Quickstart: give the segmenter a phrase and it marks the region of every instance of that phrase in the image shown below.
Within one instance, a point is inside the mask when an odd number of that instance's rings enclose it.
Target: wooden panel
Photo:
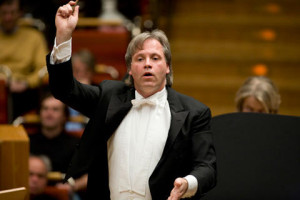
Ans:
[[[26,194],[27,192],[25,187],[19,187],[21,188],[16,188],[5,190],[0,190],[0,200],[24,200],[26,196]]]
[[[255,15],[259,14],[261,15],[266,13],[273,14],[277,14],[293,16],[299,16],[299,12],[300,6],[298,0],[284,0],[286,1],[278,0],[225,0],[227,1],[221,0],[187,0],[185,1],[177,1],[178,3],[176,13],[181,14],[189,14],[203,13],[201,14],[228,15],[236,14]]]
[[[2,190],[20,187],[24,187],[28,188],[29,168],[28,170],[29,148],[29,140],[26,133],[25,129],[21,126],[16,127],[8,125],[0,125],[0,185],[0,190]]]
[[[300,115],[300,76],[300,40],[299,36],[300,32],[300,1],[296,0],[279,1],[261,0],[228,1],[218,0],[188,0],[186,1],[178,1],[172,16],[172,25],[169,36],[172,52],[174,76],[174,88],[207,104],[212,110],[213,115],[222,114],[235,111],[234,99],[236,92],[246,78],[255,74],[254,66],[261,65],[266,67],[265,75],[272,79],[279,89],[282,99],[282,103],[279,109],[279,114],[292,115]]]

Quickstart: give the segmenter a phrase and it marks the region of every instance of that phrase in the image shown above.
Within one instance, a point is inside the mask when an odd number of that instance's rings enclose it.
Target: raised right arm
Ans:
[[[56,44],[57,46],[62,43],[71,39],[73,31],[74,31],[78,21],[79,7],[74,1],[70,1],[69,3],[64,5],[60,7],[57,11],[55,19],[56,31]],[[74,10],[73,9],[73,5],[74,7],[75,5]]]
[[[71,42],[72,34],[77,24],[78,20],[79,8],[74,1],[70,1],[69,3],[64,5],[58,8],[55,19],[56,29],[56,34],[55,43],[52,52],[51,51],[50,62],[52,64],[56,64],[68,61],[71,57]]]
[[[49,76],[49,81],[50,89],[55,98],[60,100],[89,117],[90,117],[93,112],[98,101],[98,96],[100,92],[98,87],[89,85],[85,85],[80,83],[73,78],[72,63],[70,59],[71,55],[71,40],[72,34],[76,26],[78,19],[79,6],[75,6],[75,2],[71,1],[65,5],[60,7],[57,11],[55,20],[56,28],[56,39],[54,47],[50,55],[47,56],[47,65]],[[72,6],[74,6],[74,11]]]

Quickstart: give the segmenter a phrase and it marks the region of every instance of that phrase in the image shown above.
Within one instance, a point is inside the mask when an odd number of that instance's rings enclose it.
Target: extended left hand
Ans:
[[[174,182],[174,187],[171,192],[170,195],[167,200],[180,200],[181,198],[187,190],[188,188],[188,183],[186,179],[182,178],[177,178]]]

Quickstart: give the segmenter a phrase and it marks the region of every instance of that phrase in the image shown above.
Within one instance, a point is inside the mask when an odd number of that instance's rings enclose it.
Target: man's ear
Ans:
[[[169,74],[170,72],[170,68],[168,64],[167,66],[168,70],[167,68],[167,73],[165,74]]]

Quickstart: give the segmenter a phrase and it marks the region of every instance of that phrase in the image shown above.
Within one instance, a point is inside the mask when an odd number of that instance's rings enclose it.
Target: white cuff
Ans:
[[[198,186],[198,182],[196,178],[192,175],[187,175],[189,176],[183,177],[187,180],[188,184],[188,188],[184,195],[183,194],[182,198],[188,198],[194,196],[197,191]]]
[[[72,38],[69,40],[62,43],[57,46],[56,43],[56,37],[55,39],[54,46],[51,53],[50,60],[50,64],[57,64],[62,63],[68,61],[71,57],[71,56],[72,50],[71,52],[72,44]]]

